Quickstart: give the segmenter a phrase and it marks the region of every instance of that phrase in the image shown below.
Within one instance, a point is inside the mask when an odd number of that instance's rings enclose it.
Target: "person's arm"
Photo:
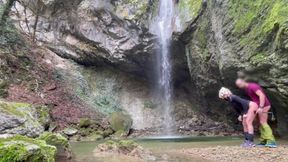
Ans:
[[[259,108],[263,109],[265,105],[265,100],[266,96],[265,95],[261,90],[257,90],[256,93],[259,97],[259,102],[260,100],[259,107]]]

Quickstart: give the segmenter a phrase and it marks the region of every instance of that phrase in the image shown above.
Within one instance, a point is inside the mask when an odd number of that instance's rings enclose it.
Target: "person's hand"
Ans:
[[[245,114],[244,113],[243,118],[247,118],[247,114]]]
[[[259,114],[263,113],[263,109],[262,108],[258,108],[256,112],[258,114]]]
[[[242,117],[243,116],[239,115],[238,120],[239,121],[241,122],[242,121]]]

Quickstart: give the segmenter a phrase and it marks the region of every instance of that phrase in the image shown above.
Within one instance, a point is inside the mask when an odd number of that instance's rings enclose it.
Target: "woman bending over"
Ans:
[[[243,143],[243,144],[240,145],[243,147],[254,147],[254,135],[253,120],[254,120],[256,116],[256,112],[258,108],[257,104],[251,101],[244,99],[240,98],[240,97],[233,94],[232,93],[229,89],[222,87],[219,92],[219,98],[225,100],[229,102],[230,104],[236,111],[239,116],[237,120],[242,121],[243,128],[245,139]]]

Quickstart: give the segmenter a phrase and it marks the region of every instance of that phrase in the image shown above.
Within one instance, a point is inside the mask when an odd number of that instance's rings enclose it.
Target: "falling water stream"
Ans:
[[[173,30],[174,5],[173,0],[160,0],[159,13],[155,20],[153,26],[152,24],[152,29],[155,34],[157,34],[159,42],[161,46],[160,52],[157,55],[157,82],[157,88],[158,88],[157,92],[161,102],[161,107],[163,111],[164,123],[164,135],[171,135],[173,131],[173,119],[171,115],[172,106],[171,105],[172,90],[171,85],[171,76],[170,47]]]

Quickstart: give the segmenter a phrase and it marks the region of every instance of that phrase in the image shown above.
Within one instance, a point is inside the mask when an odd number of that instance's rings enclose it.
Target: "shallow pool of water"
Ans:
[[[146,149],[150,150],[157,158],[156,162],[187,162],[192,161],[203,162],[207,162],[202,159],[191,159],[191,157],[187,157],[183,154],[179,153],[181,149],[195,148],[221,145],[238,145],[243,140],[238,137],[173,137],[169,137],[149,137],[145,138],[133,139]],[[99,141],[97,142],[80,142],[72,143],[72,149],[74,156],[73,162],[136,162],[141,160],[131,157],[115,155],[116,156],[110,155],[112,156],[98,157],[96,158],[93,154],[93,150],[101,143],[104,141]],[[64,161],[58,160],[58,162],[62,162]]]

